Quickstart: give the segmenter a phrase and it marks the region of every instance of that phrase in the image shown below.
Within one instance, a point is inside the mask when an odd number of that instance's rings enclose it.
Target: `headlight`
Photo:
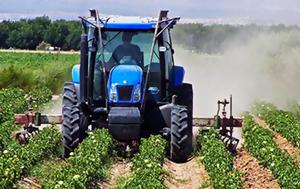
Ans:
[[[112,84],[109,92],[109,97],[110,101],[115,102],[117,102],[117,94],[116,85]]]
[[[133,99],[134,102],[139,102],[141,97],[141,89],[140,85],[136,85],[135,90],[134,88]]]

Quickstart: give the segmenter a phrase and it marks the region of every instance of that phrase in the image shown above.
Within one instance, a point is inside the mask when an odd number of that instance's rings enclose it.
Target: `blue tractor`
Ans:
[[[131,144],[138,143],[142,137],[147,137],[152,134],[160,134],[168,140],[168,154],[170,159],[175,162],[186,162],[193,152],[192,141],[193,94],[192,85],[183,82],[185,72],[183,67],[174,65],[173,51],[170,31],[180,18],[168,18],[168,11],[161,11],[157,19],[146,18],[118,17],[100,18],[97,10],[90,10],[90,17],[80,17],[82,24],[80,59],[80,65],[75,65],[72,70],[72,82],[64,83],[63,110],[63,135],[64,157],[68,156],[86,136],[86,131],[96,128],[107,128],[113,137],[121,143]]]

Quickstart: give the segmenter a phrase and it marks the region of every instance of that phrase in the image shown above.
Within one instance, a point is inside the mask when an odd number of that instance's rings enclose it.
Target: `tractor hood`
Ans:
[[[141,101],[141,94],[142,78],[143,72],[141,68],[139,66],[135,65],[118,65],[111,70],[108,81],[108,89],[109,103],[120,104],[133,104],[140,103]]]

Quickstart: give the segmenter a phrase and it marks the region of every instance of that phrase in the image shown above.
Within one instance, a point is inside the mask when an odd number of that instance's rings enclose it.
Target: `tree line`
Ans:
[[[52,46],[61,48],[63,50],[79,50],[80,46],[81,23],[77,21],[56,20],[52,21],[46,16],[41,17],[37,17],[34,19],[22,19],[18,21],[6,21],[0,22],[0,48],[10,48],[29,49],[31,50],[36,49],[37,46],[43,42],[49,43]],[[283,25],[269,26],[247,25],[243,26],[221,25],[186,24],[179,24],[174,27],[172,34],[174,42],[183,46],[183,47],[194,51],[206,53],[222,53],[229,43],[236,42],[236,45],[243,44],[260,32],[280,32],[290,30],[292,29],[300,31],[300,29],[296,26],[285,26]]]
[[[59,47],[64,50],[78,50],[79,48],[81,29],[81,25],[79,21],[74,21],[58,20],[52,21],[46,16],[41,17],[37,17],[34,19],[22,19],[18,21],[2,21],[0,24],[0,48],[10,48],[27,49],[34,50],[43,41],[52,45],[52,46]]]

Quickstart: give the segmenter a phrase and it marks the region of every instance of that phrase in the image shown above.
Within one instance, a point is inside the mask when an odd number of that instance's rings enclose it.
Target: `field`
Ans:
[[[52,92],[57,94],[61,93],[64,80],[65,81],[70,80],[70,76],[71,70],[73,65],[79,63],[79,54],[38,53],[27,53],[22,51],[20,52],[0,52],[0,88],[18,87],[23,89],[27,92],[31,91],[42,86],[49,88]]]
[[[23,112],[29,107],[25,99],[29,94],[40,99],[40,109],[51,103],[51,94],[61,94],[63,81],[69,81],[72,65],[79,63],[79,54],[60,54],[13,52],[0,52],[0,165],[0,188],[43,188],[47,189],[58,188],[88,188],[92,189],[109,188],[129,189],[142,188],[150,189],[171,188],[213,188],[217,189],[260,188],[281,188],[296,189],[300,188],[300,134],[299,108],[288,111],[283,110],[270,103],[263,101],[252,102],[252,108],[247,112],[242,114],[244,119],[242,133],[243,142],[236,156],[231,155],[225,147],[216,130],[195,130],[195,150],[193,158],[185,164],[177,164],[169,161],[165,152],[167,148],[167,142],[160,135],[155,135],[141,141],[138,152],[132,158],[125,158],[120,156],[114,141],[106,129],[99,129],[89,133],[87,137],[67,159],[61,159],[61,134],[59,128],[54,125],[44,129],[36,135],[25,145],[18,144],[13,137],[13,133],[21,128],[13,123],[14,114]],[[196,106],[196,116],[200,112]],[[183,54],[187,52],[182,50],[178,54]],[[211,59],[212,55],[206,55]]]

